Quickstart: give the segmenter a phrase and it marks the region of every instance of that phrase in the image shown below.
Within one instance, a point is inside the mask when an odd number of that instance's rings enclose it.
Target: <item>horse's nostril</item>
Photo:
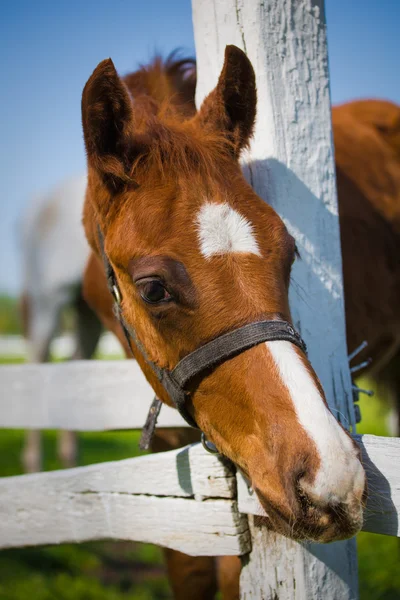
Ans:
[[[308,515],[313,506],[313,503],[306,490],[306,483],[308,474],[306,469],[303,468],[295,473],[292,480],[292,484],[294,488],[294,496],[297,508],[303,515]]]
[[[313,504],[308,494],[304,490],[301,484],[305,474],[303,473],[296,478],[296,498],[298,502],[303,513],[308,513],[313,506]]]
[[[302,469],[297,472],[294,477],[294,484],[297,496],[298,494],[302,495],[305,493],[304,488],[308,487],[307,486],[307,479],[309,474],[308,473],[306,469]]]
[[[301,487],[301,480],[306,477],[306,473],[305,469],[302,470],[297,472],[295,476],[295,480],[296,488],[299,487]]]

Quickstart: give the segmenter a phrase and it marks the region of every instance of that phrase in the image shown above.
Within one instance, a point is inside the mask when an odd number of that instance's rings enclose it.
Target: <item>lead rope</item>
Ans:
[[[154,434],[157,423],[157,420],[161,410],[162,404],[161,400],[155,395],[151,405],[144,425],[143,426],[139,443],[139,448],[142,450],[149,450]],[[135,358],[134,355],[131,342],[131,337],[125,323],[121,312],[120,301],[115,300],[114,309],[114,313],[121,325],[131,353],[132,357]],[[117,286],[115,290],[118,290]]]
[[[141,437],[139,443],[139,448],[142,450],[149,450],[152,439],[154,435],[158,417],[161,410],[162,405],[161,401],[156,395],[153,400],[150,408],[144,425],[142,429]]]

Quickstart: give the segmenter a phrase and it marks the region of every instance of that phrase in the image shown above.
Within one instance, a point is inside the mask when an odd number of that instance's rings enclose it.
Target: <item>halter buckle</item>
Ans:
[[[204,433],[205,432],[202,432],[201,437],[201,442],[204,449],[208,452],[212,454],[220,454],[219,450],[216,447],[213,443],[208,440],[207,439]]]

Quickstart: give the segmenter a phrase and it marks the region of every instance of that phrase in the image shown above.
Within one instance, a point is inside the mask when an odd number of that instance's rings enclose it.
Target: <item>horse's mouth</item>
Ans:
[[[360,531],[363,521],[363,511],[361,506],[350,508],[341,504],[336,506],[320,507],[315,505],[306,498],[300,499],[297,507],[288,515],[266,498],[260,490],[256,489],[257,495],[261,504],[268,516],[255,518],[257,525],[266,527],[294,540],[304,542],[308,541],[322,543],[327,543],[351,538]]]

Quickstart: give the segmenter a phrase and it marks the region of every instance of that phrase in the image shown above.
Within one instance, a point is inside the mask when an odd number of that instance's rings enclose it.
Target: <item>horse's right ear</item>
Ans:
[[[133,106],[128,90],[118,75],[111,58],[103,61],[98,65],[85,85],[82,96],[82,120],[84,137],[89,166],[97,170],[106,185],[114,192],[124,185],[130,182],[130,172],[137,150],[134,146],[134,129]]]

